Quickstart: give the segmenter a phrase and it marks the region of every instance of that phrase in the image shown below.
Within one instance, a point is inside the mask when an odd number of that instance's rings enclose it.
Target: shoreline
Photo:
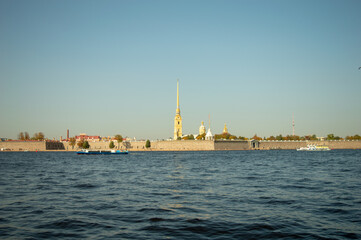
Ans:
[[[226,141],[188,140],[184,140],[182,141],[153,141],[150,148],[145,148],[145,141],[129,142],[124,142],[120,143],[113,149],[118,150],[127,150],[130,152],[147,152],[182,151],[203,151],[252,150],[295,150],[302,147],[305,147],[310,144],[321,146],[326,146],[332,149],[348,149],[352,150],[361,149],[361,141],[258,141],[254,140],[234,141],[230,140]],[[16,142],[4,141],[0,143],[0,152],[75,152],[81,150],[81,148],[70,146],[69,142],[48,142],[44,141],[40,142],[32,142],[20,141]],[[90,149],[95,150],[110,150],[108,142],[90,142]]]

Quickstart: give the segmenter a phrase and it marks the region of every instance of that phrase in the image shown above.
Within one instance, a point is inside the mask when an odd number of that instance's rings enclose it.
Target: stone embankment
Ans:
[[[37,151],[56,150],[65,150],[64,147],[63,143],[55,141],[4,141],[0,142],[0,150],[3,151]]]
[[[242,141],[238,140],[234,141],[219,141],[185,140],[179,141],[152,141],[150,149],[145,147],[146,141],[135,141],[119,143],[115,142],[115,149],[120,149],[132,151],[210,151],[214,150],[218,151],[225,150],[264,150],[287,149],[296,149],[301,147],[305,147],[310,144],[327,146],[332,149],[361,149],[361,141],[262,141]],[[71,146],[68,142],[46,141],[5,141],[0,143],[0,147],[1,151],[51,151],[49,150],[58,151],[77,151],[81,149],[76,146]],[[109,142],[89,142],[91,149],[109,149]]]
[[[138,141],[124,142],[118,143],[114,141],[115,149],[119,149],[123,150],[127,149],[129,151],[209,151],[215,149],[214,145],[214,141],[204,141],[188,140],[186,141],[152,141],[150,149],[145,147],[147,141]],[[93,149],[109,149],[109,142],[89,142],[90,148]],[[70,146],[69,142],[64,142],[64,146],[65,150],[70,151],[77,151],[81,149],[76,146]]]

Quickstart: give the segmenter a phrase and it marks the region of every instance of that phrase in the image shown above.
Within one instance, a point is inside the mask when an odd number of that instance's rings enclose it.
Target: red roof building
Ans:
[[[79,136],[75,136],[76,141],[78,141],[76,142],[80,141],[84,140],[82,141],[98,142],[102,139],[101,138],[100,136],[89,136],[85,134],[80,134]]]

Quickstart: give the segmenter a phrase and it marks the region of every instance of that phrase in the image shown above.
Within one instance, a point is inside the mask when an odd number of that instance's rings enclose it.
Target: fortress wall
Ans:
[[[214,143],[215,149],[213,150],[250,150],[250,142],[248,141],[215,141]]]
[[[46,150],[65,150],[64,145],[62,142],[46,142],[45,147],[46,145]]]
[[[148,149],[145,147],[146,141],[142,141],[126,142],[119,143],[119,148],[118,147],[118,143],[114,141],[115,149],[120,149],[131,151],[189,151],[214,150],[214,141],[179,140],[181,141],[155,141],[151,142],[151,147]],[[109,149],[109,142],[89,142],[90,148],[93,149]],[[74,149],[70,146],[68,142],[64,142],[65,150],[72,151],[77,151],[82,149],[74,145]]]
[[[10,149],[8,150],[15,151],[24,151],[26,150],[31,151],[35,151],[56,150],[64,150],[64,146],[62,142],[32,141],[3,141],[5,142],[0,142],[0,149],[2,148],[5,150]]]
[[[152,150],[161,151],[205,151],[214,150],[214,141],[198,140],[178,140],[174,141],[161,141],[151,142],[151,148]]]
[[[130,151],[200,151],[223,150],[248,150],[252,149],[249,141],[219,141],[185,140],[181,140],[179,141],[157,141],[151,142],[151,148],[145,148],[145,141],[125,142],[120,143],[118,148],[118,144],[115,140],[115,149],[128,149]],[[295,149],[308,146],[306,144],[325,145],[332,149],[361,149],[361,141],[259,141],[259,149],[263,150],[274,149]],[[15,151],[22,151],[26,150],[31,151],[59,150],[72,151],[77,151],[81,149],[76,146],[71,147],[68,142],[56,142],[34,141],[5,141],[0,143],[0,149]],[[89,142],[91,149],[109,149],[109,142]]]
[[[130,151],[146,151],[149,150],[145,148],[145,141],[129,142],[123,142],[119,143],[119,148],[118,146],[118,142],[114,141],[115,148],[113,149],[119,149],[124,150],[126,149]],[[110,142],[102,142],[104,141],[99,142],[95,142],[89,141],[90,149],[96,150],[97,149],[110,149],[109,146]],[[64,146],[64,150],[69,151],[78,151],[82,149],[83,148],[79,148],[75,143],[75,147],[70,146],[70,142],[63,142]]]
[[[361,149],[361,141],[325,141],[327,146],[332,149]]]
[[[263,150],[274,149],[296,149],[302,147],[306,147],[309,142],[303,141],[260,141],[259,144],[259,149]],[[319,145],[321,145],[320,143]]]
[[[26,150],[31,151],[45,151],[46,149],[46,142],[44,141],[3,141],[5,142],[0,142],[0,149],[8,150],[13,151],[22,151]]]

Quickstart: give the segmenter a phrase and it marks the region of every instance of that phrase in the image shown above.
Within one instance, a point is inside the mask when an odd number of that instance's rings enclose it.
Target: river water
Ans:
[[[153,152],[132,152],[128,155],[106,156],[79,156],[74,153],[64,153],[48,152],[0,153],[0,239],[73,239],[77,238],[98,239],[296,239],[361,239],[361,150],[334,150],[327,152],[300,152],[288,150],[270,151]]]

